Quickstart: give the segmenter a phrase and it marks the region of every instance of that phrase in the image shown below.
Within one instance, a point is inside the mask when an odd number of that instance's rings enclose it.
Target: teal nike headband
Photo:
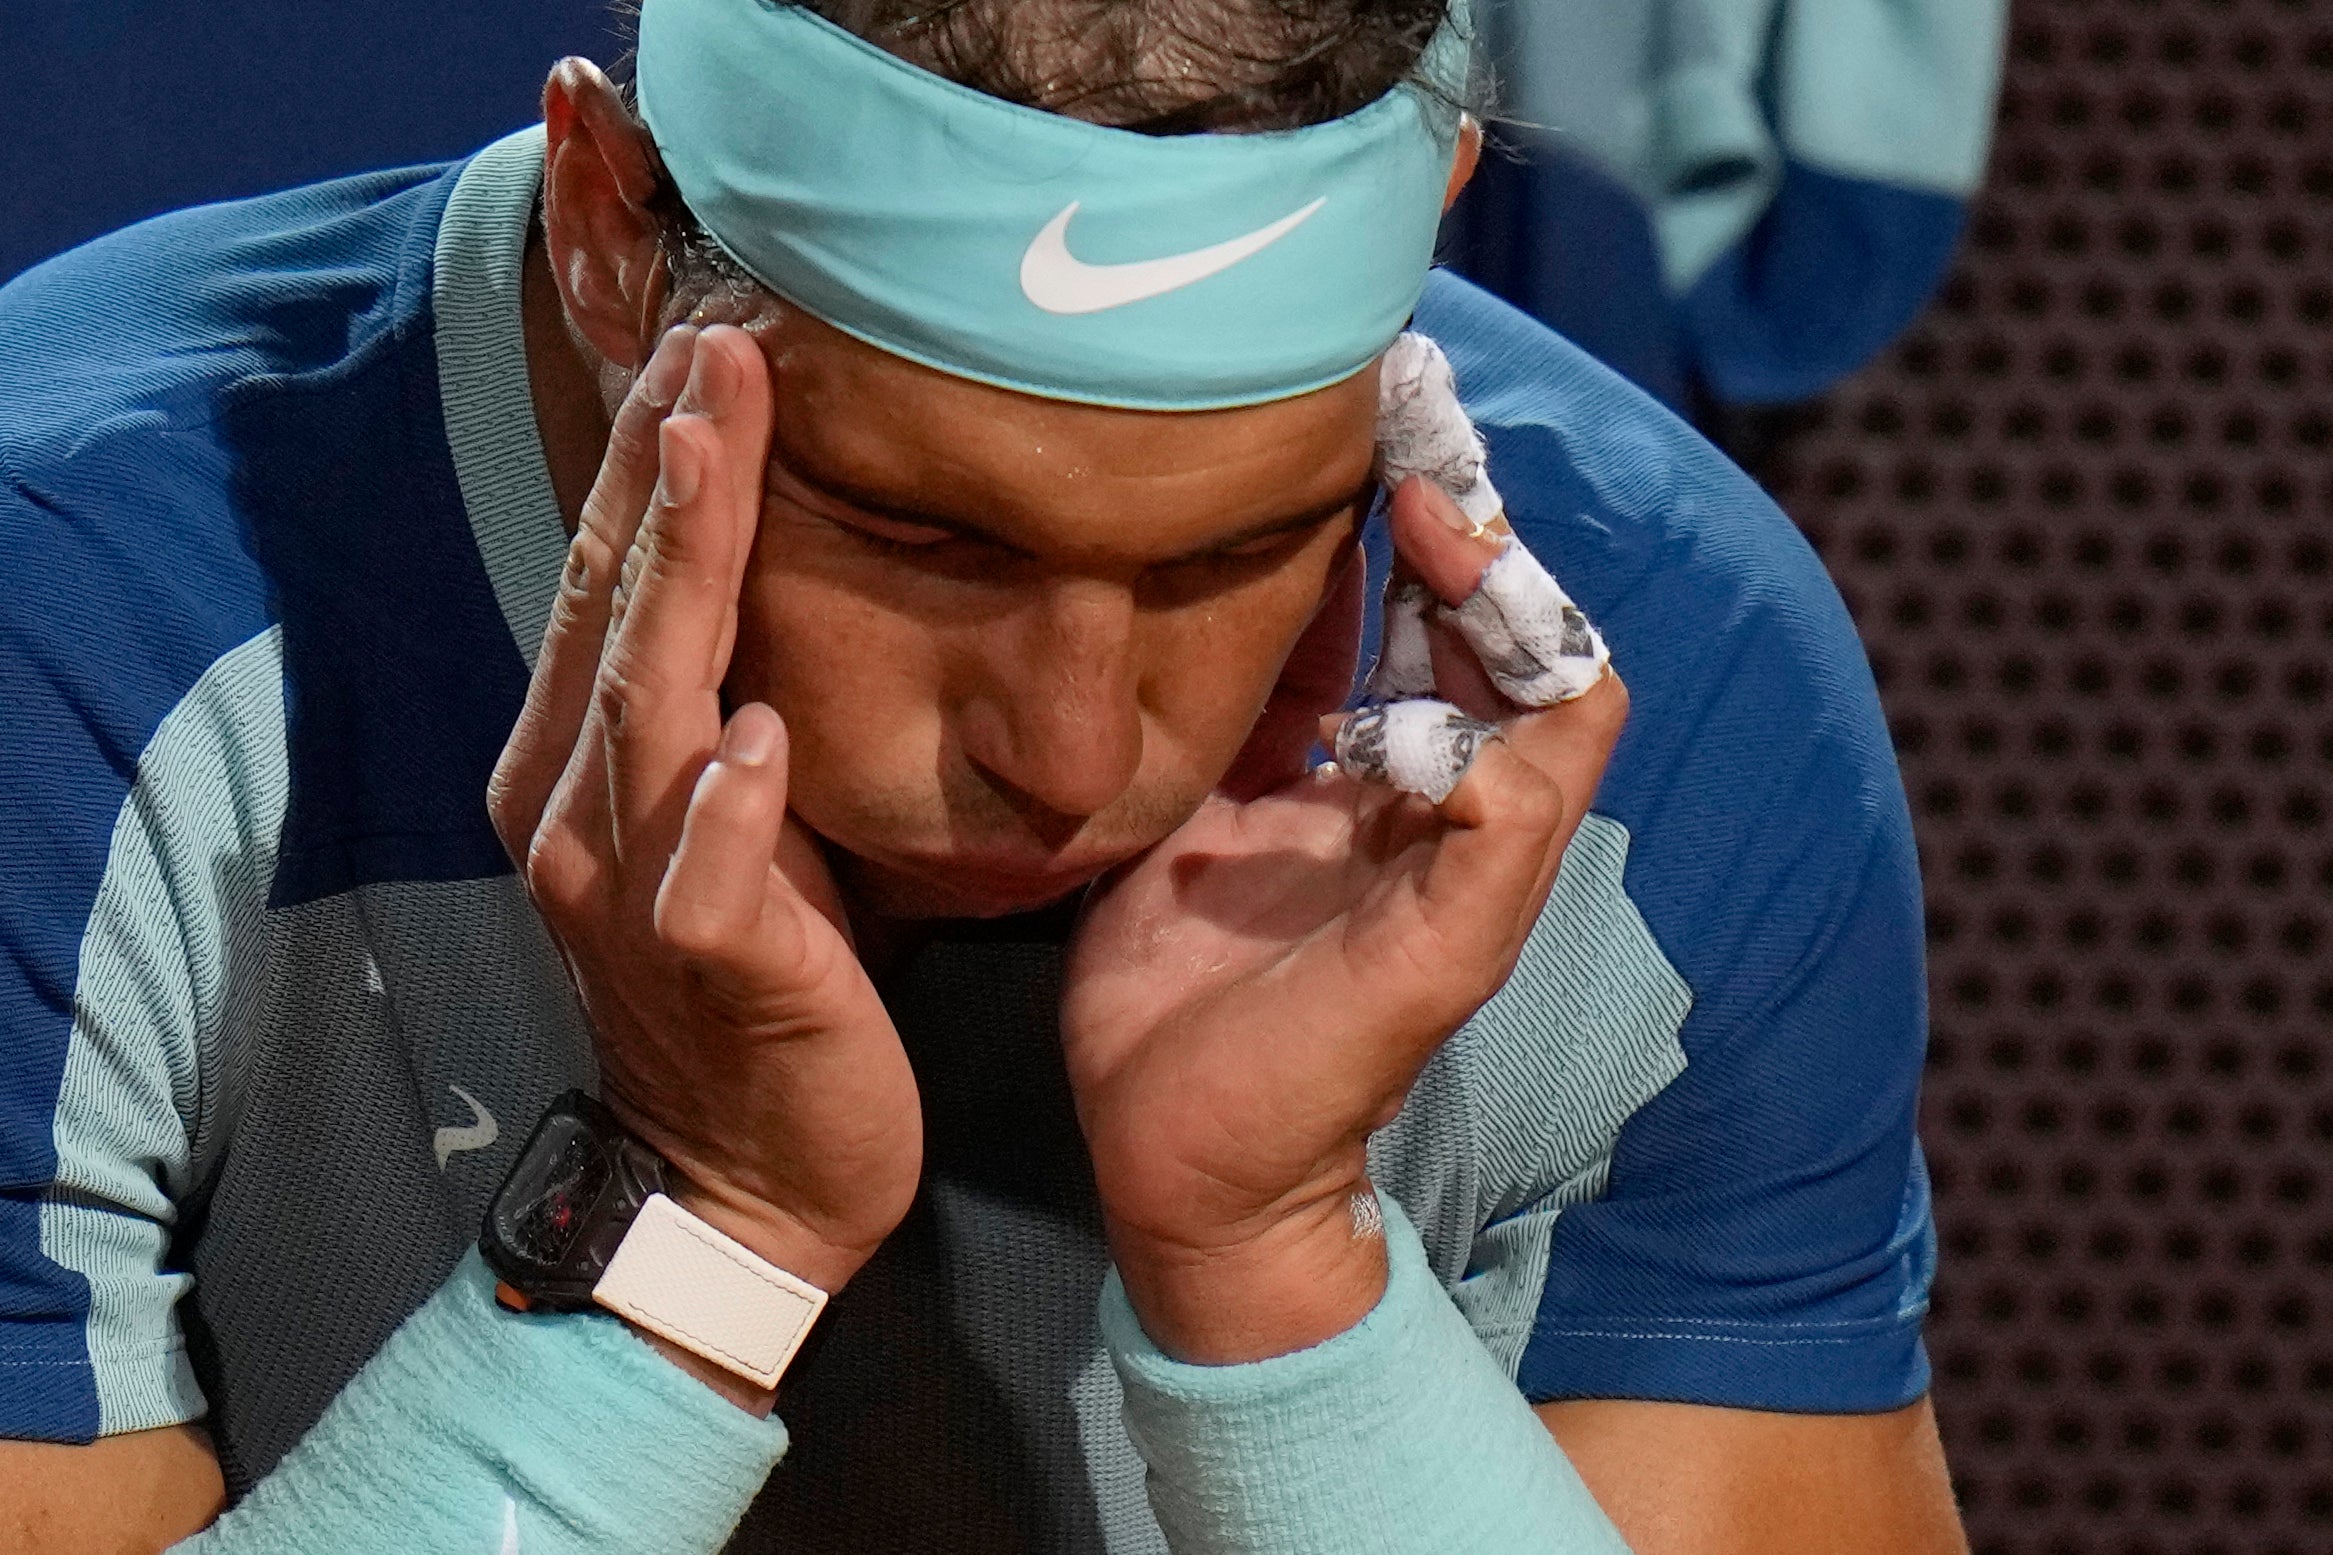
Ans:
[[[1286,132],[1149,136],[1003,102],[907,63],[799,6],[758,0],[644,0],[640,20],[636,83],[641,110],[679,192],[713,238],[754,279],[813,314],[874,345],[953,374],[1047,397],[1142,409],[1195,410],[1275,401],[1337,382],[1362,368],[1398,336],[1424,288],[1453,157],[1458,115],[1452,103],[1407,83],[1345,118]],[[1427,74],[1456,100],[1467,69],[1464,3],[1428,49]]]

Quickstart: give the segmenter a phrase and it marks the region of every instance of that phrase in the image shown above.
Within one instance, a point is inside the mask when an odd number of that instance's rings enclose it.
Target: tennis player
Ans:
[[[14,1552],[877,1552],[1233,1555],[1960,1550],[1919,1341],[1935,1246],[1913,1117],[1924,1030],[1918,878],[1900,780],[1847,614],[1786,520],[1690,431],[1559,339],[1430,267],[1437,221],[1474,163],[1465,19],[1440,0],[644,1],[634,90],[563,60],[537,127],[466,158],[163,217],[56,259],[0,292],[0,1545]],[[1480,459],[1386,481],[1383,360],[1405,331],[1436,341],[1482,434],[1504,517],[1471,510]],[[1384,597],[1386,658],[1365,702],[1346,710]]]

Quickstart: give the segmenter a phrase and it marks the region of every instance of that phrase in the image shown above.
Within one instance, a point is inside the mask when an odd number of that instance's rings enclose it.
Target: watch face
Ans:
[[[588,1224],[614,1171],[609,1154],[580,1118],[557,1117],[513,1172],[505,1198],[507,1219],[501,1229],[512,1253],[549,1268],[564,1264]]]
[[[485,1213],[479,1250],[499,1279],[531,1301],[557,1311],[584,1307],[643,1202],[666,1185],[663,1163],[652,1151],[626,1134],[613,1116],[588,1094],[574,1089],[554,1099]]]

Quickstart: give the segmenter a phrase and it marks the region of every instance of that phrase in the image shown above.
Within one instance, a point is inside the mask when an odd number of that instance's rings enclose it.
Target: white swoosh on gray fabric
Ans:
[[[470,1093],[460,1086],[449,1084],[447,1089],[471,1108],[474,1118],[470,1125],[438,1128],[433,1137],[436,1158],[442,1172],[451,1154],[482,1149],[493,1144],[498,1136],[498,1125],[491,1113]]]
[[[1228,269],[1283,238],[1327,204],[1325,196],[1258,230],[1194,251],[1128,263],[1092,264],[1077,259],[1068,248],[1067,231],[1083,202],[1072,202],[1043,227],[1025,251],[1019,272],[1023,292],[1037,307],[1058,315],[1080,315],[1109,310],[1176,291]]]

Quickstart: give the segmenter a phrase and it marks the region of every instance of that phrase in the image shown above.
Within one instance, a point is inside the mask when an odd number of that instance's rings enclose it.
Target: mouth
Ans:
[[[994,917],[1029,911],[1060,901],[1123,861],[1117,856],[1071,860],[1043,853],[989,851],[930,855],[893,855],[881,861],[888,869],[946,897],[952,914],[974,917]]]

